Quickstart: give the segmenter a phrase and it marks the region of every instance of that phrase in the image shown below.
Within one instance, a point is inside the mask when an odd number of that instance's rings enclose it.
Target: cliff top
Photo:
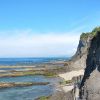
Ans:
[[[97,27],[93,29],[92,32],[84,33],[82,33],[81,37],[80,35],[80,39],[87,39],[90,35],[90,37],[94,37],[97,33],[99,30],[100,32],[100,27]]]

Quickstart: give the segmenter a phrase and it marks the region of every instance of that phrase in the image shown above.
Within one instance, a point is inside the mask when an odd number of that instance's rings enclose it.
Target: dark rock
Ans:
[[[95,35],[91,41],[90,46],[90,47],[88,51],[88,53],[86,63],[86,67],[84,75],[80,88],[80,96],[81,100],[100,100],[100,31],[98,31],[96,37]]]
[[[66,93],[62,91],[59,91],[57,92],[48,99],[51,100],[74,100],[74,98],[72,94],[72,92],[68,92]]]
[[[79,46],[78,44],[77,50],[74,56],[72,56],[72,57],[66,64],[67,69],[70,69],[67,71],[74,70],[82,69],[86,68],[86,63],[87,55],[91,40],[93,37],[91,35],[87,35],[87,38],[83,39],[85,38],[80,37]]]

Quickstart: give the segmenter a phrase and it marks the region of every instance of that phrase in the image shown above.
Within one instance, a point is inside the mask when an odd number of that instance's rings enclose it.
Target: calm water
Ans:
[[[37,76],[30,76],[14,77],[10,77],[0,78],[0,82],[50,82],[50,84],[48,85],[42,86],[36,85],[38,86],[21,87],[8,88],[4,89],[0,89],[0,100],[33,100],[41,96],[47,96],[53,94],[54,91],[55,93],[55,86],[57,83],[58,82],[62,80],[58,78],[47,78],[43,76],[39,75],[35,75]],[[14,59],[10,58],[0,58],[0,65],[22,65],[20,64],[24,65],[29,64],[27,65],[34,64],[38,64],[48,62],[55,61],[66,60],[69,58],[12,58]],[[10,69],[5,68],[5,69],[3,67],[3,71],[4,70],[12,70]]]
[[[48,82],[55,83],[54,80],[55,79],[56,79],[56,83],[59,79],[60,78],[48,78],[42,75],[35,75],[31,76],[27,76],[13,77],[6,77],[0,78],[0,82]]]
[[[54,57],[48,58],[44,58],[40,57],[42,58],[0,58],[0,65],[12,65],[10,66],[15,65],[30,65],[44,63],[56,61],[67,60],[68,60],[68,57]]]
[[[47,96],[53,93],[53,87],[52,87],[48,85],[46,86],[35,86],[25,87],[17,88],[19,87],[15,88],[11,88],[5,89],[0,90],[0,100],[34,100],[40,96]]]
[[[51,95],[54,91],[55,93],[55,88],[54,86],[58,83],[56,82],[60,82],[60,79],[58,78],[47,78],[43,76],[37,75],[35,76],[28,76],[16,77],[10,78],[12,77],[8,78],[10,77],[2,78],[0,78],[0,82],[50,82],[50,84],[42,86],[38,85],[37,86],[21,87],[8,88],[4,89],[0,89],[0,100],[33,100],[37,98],[38,97],[42,96],[46,96]]]

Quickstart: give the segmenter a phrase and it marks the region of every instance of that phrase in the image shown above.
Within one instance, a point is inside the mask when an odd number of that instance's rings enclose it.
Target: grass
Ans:
[[[90,36],[94,37],[97,33],[99,31],[100,33],[100,27],[97,27],[93,29],[92,32],[84,33],[82,33],[81,37],[80,35],[80,39],[86,39]]]
[[[80,37],[80,39],[87,39],[90,34],[88,33],[82,33]]]

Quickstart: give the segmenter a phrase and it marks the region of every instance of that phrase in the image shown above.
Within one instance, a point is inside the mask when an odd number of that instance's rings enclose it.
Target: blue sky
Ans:
[[[78,43],[79,39],[79,35],[83,32],[91,31],[93,28],[100,25],[100,0],[0,0],[0,53],[1,51],[0,56],[3,57],[29,57],[50,56],[70,56],[74,54],[76,50]]]

